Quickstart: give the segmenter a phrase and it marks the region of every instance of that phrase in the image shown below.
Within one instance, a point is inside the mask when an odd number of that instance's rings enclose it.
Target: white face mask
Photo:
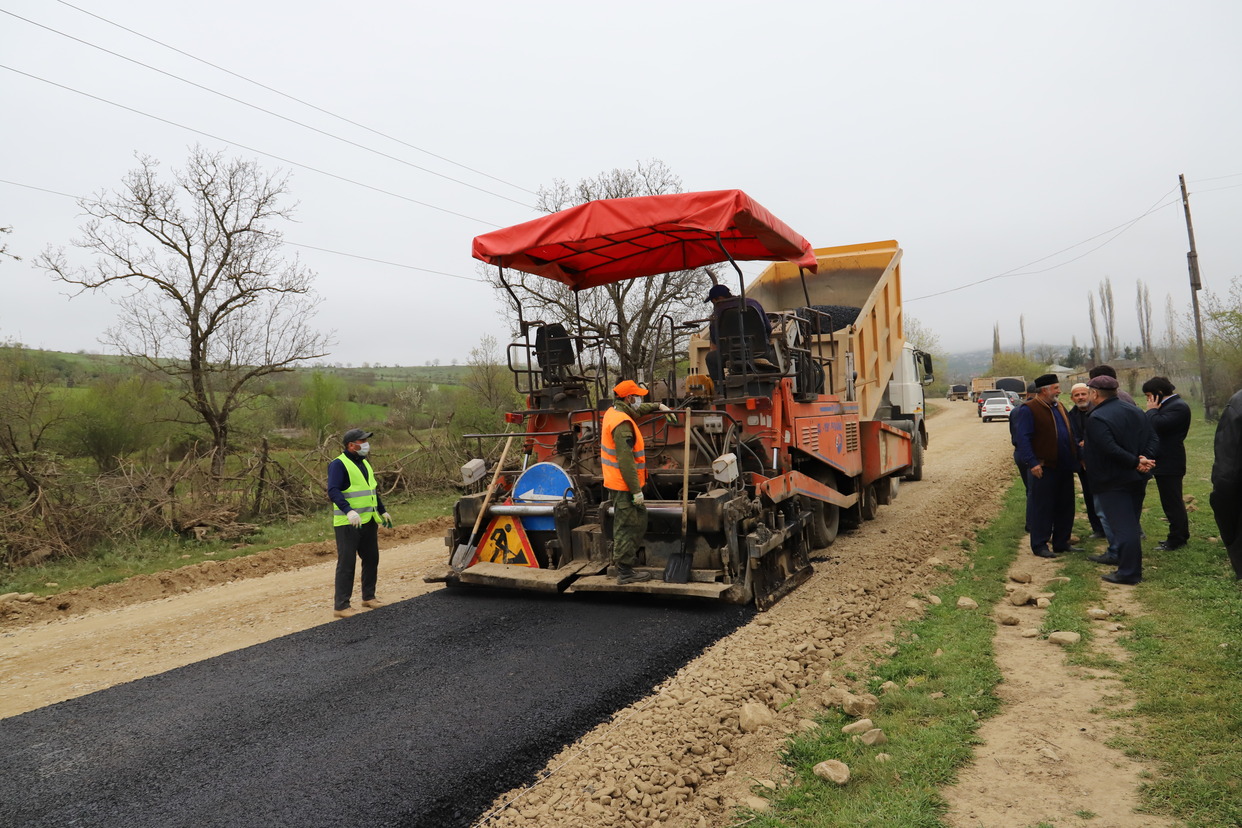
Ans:
[[[365,457],[368,455],[370,448],[369,442],[364,442],[359,444],[359,447],[357,452],[360,456]]]

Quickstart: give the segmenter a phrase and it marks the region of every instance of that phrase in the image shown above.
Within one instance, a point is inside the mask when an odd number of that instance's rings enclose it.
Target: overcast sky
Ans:
[[[506,341],[508,325],[469,253],[473,236],[535,217],[533,190],[649,159],[662,159],[690,190],[741,188],[818,247],[894,238],[902,244],[905,306],[951,353],[991,347],[994,323],[1015,347],[1023,313],[1028,343],[1090,341],[1086,297],[1105,277],[1112,279],[1121,342],[1137,343],[1136,281],[1149,285],[1157,335],[1164,334],[1166,296],[1188,307],[1187,238],[1176,177],[1186,174],[1205,288],[1224,295],[1242,269],[1242,3],[1236,2],[725,2],[485,2],[429,3],[226,0],[194,5],[140,0],[0,0],[0,224],[14,229],[0,240],[25,261],[0,260],[0,338],[46,349],[96,351],[114,312],[106,295],[66,299],[66,288],[31,265],[46,245],[69,247],[83,221],[73,198],[116,188],[142,153],[179,168],[195,143],[289,171],[298,220],[284,229],[291,248],[317,275],[318,327],[336,332],[330,362],[410,365],[464,358],[485,333]],[[128,61],[117,54],[353,142],[337,140]]]

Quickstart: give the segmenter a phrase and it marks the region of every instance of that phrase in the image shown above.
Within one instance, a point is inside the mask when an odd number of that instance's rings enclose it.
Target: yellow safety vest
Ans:
[[[613,406],[606,411],[603,418],[601,440],[601,460],[604,486],[609,490],[628,491],[628,487],[622,475],[617,457],[614,429],[625,421],[629,423],[635,436],[633,453],[640,490],[645,484],[647,477],[643,435],[634,418]]]
[[[364,458],[362,462],[366,469],[365,479],[356,463],[343,452],[337,459],[342,462],[349,476],[349,491],[341,491],[352,510],[359,513],[362,523],[378,519],[376,514],[378,503],[376,478],[369,462]],[[342,511],[333,503],[333,526],[348,525],[347,511]]]

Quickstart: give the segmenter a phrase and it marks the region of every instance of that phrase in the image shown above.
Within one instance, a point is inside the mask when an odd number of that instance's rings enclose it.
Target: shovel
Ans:
[[[691,412],[687,408],[686,413],[683,461],[682,524],[681,550],[670,556],[666,565],[663,578],[666,583],[688,583],[692,560],[692,553],[686,548],[688,529],[688,483],[690,464]]]
[[[466,543],[457,546],[452,556],[450,565],[454,571],[463,571],[471,560],[477,546],[476,536],[494,494],[496,485],[514,436],[510,435],[507,439],[486,494],[484,501]]]

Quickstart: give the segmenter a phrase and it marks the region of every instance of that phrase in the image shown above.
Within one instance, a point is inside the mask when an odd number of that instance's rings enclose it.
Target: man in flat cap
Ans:
[[[1032,552],[1039,557],[1052,558],[1071,550],[1070,540],[1074,515],[1074,477],[1078,464],[1078,449],[1066,411],[1058,399],[1060,391],[1059,378],[1054,374],[1045,374],[1035,379],[1036,395],[1012,413],[1016,460],[1028,467],[1027,522]]]
[[[378,526],[392,527],[392,521],[380,498],[375,474],[367,458],[370,450],[369,438],[374,434],[355,427],[342,434],[344,452],[329,463],[327,489],[333,505],[333,522],[338,558],[335,575],[334,616],[342,619],[357,613],[351,606],[357,559],[361,559],[361,588],[362,606],[375,609],[385,603],[375,596],[379,555],[378,542]]]
[[[1158,440],[1149,420],[1142,411],[1118,398],[1118,381],[1103,374],[1087,381],[1094,409],[1087,421],[1084,445],[1084,458],[1092,484],[1094,498],[1105,516],[1116,558],[1101,561],[1116,564],[1116,570],[1100,576],[1111,583],[1133,585],[1142,581],[1142,555],[1137,491],[1143,489],[1155,466],[1154,458],[1159,448]]]

